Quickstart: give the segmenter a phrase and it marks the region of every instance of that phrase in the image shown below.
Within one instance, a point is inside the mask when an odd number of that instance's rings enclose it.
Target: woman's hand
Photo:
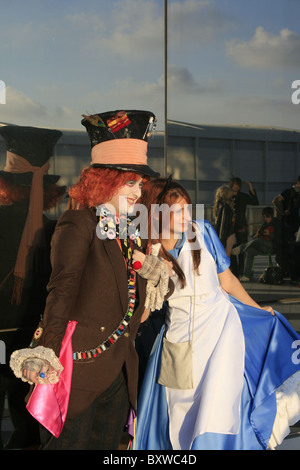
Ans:
[[[145,308],[141,318],[141,323],[145,322],[148,318],[150,314],[150,310],[149,308]]]
[[[275,314],[273,308],[271,306],[267,306],[265,307],[259,307],[262,309],[271,313],[271,315],[275,316]]]

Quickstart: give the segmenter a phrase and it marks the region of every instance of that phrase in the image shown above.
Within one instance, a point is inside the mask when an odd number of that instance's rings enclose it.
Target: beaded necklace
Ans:
[[[120,240],[121,249],[127,263],[128,283],[128,304],[126,313],[117,327],[108,337],[106,340],[94,348],[84,351],[73,352],[73,360],[82,360],[96,358],[108,349],[124,334],[133,315],[136,299],[136,274],[131,265],[131,259],[133,244],[137,245],[139,248],[141,245],[141,240],[139,232],[134,226],[131,220],[127,217],[127,227],[129,236]],[[106,240],[115,239],[119,236],[119,220],[114,218],[114,217],[107,209],[103,208],[100,213],[99,222],[99,228],[103,231],[102,235],[109,230],[114,230],[116,236],[110,236],[106,238]]]

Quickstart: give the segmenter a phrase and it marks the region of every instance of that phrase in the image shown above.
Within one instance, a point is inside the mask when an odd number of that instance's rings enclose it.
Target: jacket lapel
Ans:
[[[103,243],[105,249],[111,262],[114,272],[116,281],[119,291],[120,299],[125,314],[128,306],[128,284],[127,271],[125,261],[122,253],[116,240],[105,240]]]

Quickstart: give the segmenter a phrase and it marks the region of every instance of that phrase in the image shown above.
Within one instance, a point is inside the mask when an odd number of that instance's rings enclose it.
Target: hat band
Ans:
[[[124,164],[147,165],[147,142],[139,139],[129,139],[119,139],[102,142],[94,146],[91,153],[92,160],[91,164]]]
[[[7,151],[6,162],[6,166],[4,167],[4,171],[14,173],[25,173],[29,172],[47,174],[50,165],[48,161],[41,167],[33,166],[24,158],[12,152]]]
[[[19,247],[14,270],[15,282],[12,300],[19,304],[21,300],[21,296],[24,280],[26,275],[27,257],[31,246],[37,242],[37,237],[40,236],[41,230],[43,226],[43,175],[47,173],[50,166],[48,161],[41,167],[32,166],[26,159],[18,155],[8,151],[6,165],[3,171],[14,173],[21,173],[32,172],[33,174],[31,189],[30,194],[28,212]]]

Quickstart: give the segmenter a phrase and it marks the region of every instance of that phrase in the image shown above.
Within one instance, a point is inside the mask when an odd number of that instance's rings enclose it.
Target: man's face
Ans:
[[[233,191],[235,196],[240,190],[240,187],[236,182],[235,184],[233,184],[232,189]]]

